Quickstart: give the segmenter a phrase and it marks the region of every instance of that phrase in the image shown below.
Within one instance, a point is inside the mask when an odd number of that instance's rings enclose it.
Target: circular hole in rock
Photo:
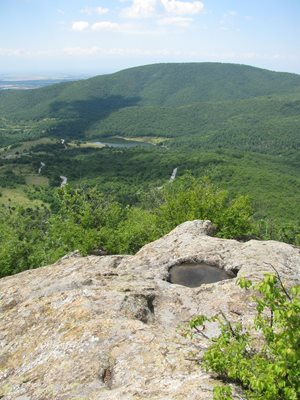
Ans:
[[[168,281],[174,284],[178,284],[189,287],[197,287],[202,284],[206,284],[234,278],[236,276],[232,273],[229,273],[215,266],[210,265],[203,263],[196,263],[192,264],[184,263],[173,266],[169,271]]]

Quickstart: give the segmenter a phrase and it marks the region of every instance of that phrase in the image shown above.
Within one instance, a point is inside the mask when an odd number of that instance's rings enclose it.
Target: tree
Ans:
[[[180,224],[188,220],[201,219],[210,219],[217,228],[217,234],[219,237],[234,238],[251,233],[253,229],[252,217],[252,209],[249,198],[241,195],[231,199],[227,191],[219,189],[206,178],[202,179],[197,179],[189,174],[186,174],[163,187],[160,196],[160,201],[161,205],[157,206],[156,212],[162,232],[166,233]]]

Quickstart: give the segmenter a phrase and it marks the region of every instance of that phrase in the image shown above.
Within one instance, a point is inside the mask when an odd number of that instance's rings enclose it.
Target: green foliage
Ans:
[[[220,335],[211,341],[210,346],[202,358],[201,365],[208,371],[214,372],[224,381],[236,383],[242,388],[245,398],[255,400],[261,399],[270,400],[298,400],[300,392],[300,286],[295,286],[288,290],[284,287],[278,274],[276,275],[266,274],[263,280],[256,284],[243,278],[239,280],[239,285],[247,290],[254,289],[257,314],[252,325],[244,326],[240,323],[232,323],[226,319],[224,315],[209,318],[202,316],[194,318],[190,323],[190,329],[197,332],[201,330],[207,321],[219,321]],[[231,388],[227,386],[215,387],[214,400],[227,399],[232,399]]]
[[[137,207],[127,207],[124,211],[124,219],[116,226],[111,226],[108,228],[102,230],[101,234],[104,248],[111,253],[124,254],[134,254],[144,245],[158,238],[159,238],[159,231],[157,225],[157,218],[155,214]]]
[[[174,167],[178,166],[178,178],[187,170],[192,171],[194,176],[201,176],[208,175],[214,184],[225,190],[229,190],[231,196],[250,195],[255,211],[255,218],[257,222],[256,236],[267,239],[275,239],[297,244],[296,238],[299,233],[299,226],[300,204],[298,200],[300,189],[300,164],[297,156],[279,157],[223,150],[211,151],[181,148],[180,150],[161,147],[134,148],[130,149],[122,148],[78,148],[66,147],[59,143],[54,142],[37,144],[34,141],[32,147],[27,141],[22,157],[0,160],[4,167],[0,169],[0,182],[5,182],[5,171],[10,169],[18,171],[18,177],[31,181],[31,174],[36,174],[42,160],[47,165],[42,171],[41,175],[48,179],[52,187],[58,187],[61,182],[60,175],[67,176],[69,184],[80,185],[97,186],[102,192],[114,196],[118,202],[131,205],[137,204],[140,192],[151,187],[161,187],[169,177]],[[23,151],[21,145],[18,150]]]
[[[214,400],[231,400],[232,398],[232,392],[230,386],[217,386],[213,388]]]
[[[2,174],[1,175],[1,186],[4,187],[9,188],[13,188],[21,184],[25,184],[25,180],[23,176],[15,174],[12,170],[7,170]]]
[[[144,202],[133,206],[121,204],[112,197],[99,191],[95,188],[84,187],[80,189],[74,189],[68,186],[61,189],[56,189],[45,198],[50,204],[50,211],[47,207],[32,209],[1,207],[0,214],[0,276],[9,275],[30,268],[52,263],[67,253],[76,250],[85,255],[96,249],[102,248],[109,253],[132,254],[148,243],[167,233],[182,222],[192,219],[210,219],[215,221],[219,235],[223,237],[231,237],[248,233],[252,226],[251,221],[251,208],[247,199],[241,196],[231,200],[226,192],[218,190],[215,186],[206,179],[198,180],[190,175],[186,175],[174,182],[166,185],[161,189],[152,190],[151,195],[144,194]],[[152,200],[149,208],[149,196]]]
[[[79,250],[84,256],[94,249],[101,247],[100,232],[103,226],[117,225],[121,219],[122,213],[119,205],[111,201],[95,190],[73,190],[69,188],[56,190],[52,199],[52,211],[46,208],[26,209],[22,207],[13,208],[9,207],[2,207],[0,211],[0,276],[10,275],[28,269],[52,263],[70,251]]]
[[[45,223],[48,212],[44,209],[35,210],[22,208],[2,207],[0,214],[0,277],[23,271],[24,270],[36,266],[36,262],[40,265],[41,256],[36,254],[40,251],[36,249],[38,245],[43,239],[41,234],[45,229]]]
[[[294,244],[297,246],[300,246],[300,225],[298,221],[290,222],[283,223],[279,224],[274,223],[274,221],[267,219],[263,220],[256,221],[256,230],[258,237],[264,240],[270,240],[270,239],[284,242]]]
[[[166,229],[171,230],[184,221],[198,219],[208,219],[214,222],[217,229],[217,234],[221,237],[232,238],[250,234],[253,227],[251,219],[252,209],[249,198],[245,196],[238,196],[234,199],[230,199],[229,192],[219,189],[206,178],[198,180],[189,174],[185,175],[166,185],[162,189],[160,194],[162,203],[157,209],[158,219],[164,233]]]

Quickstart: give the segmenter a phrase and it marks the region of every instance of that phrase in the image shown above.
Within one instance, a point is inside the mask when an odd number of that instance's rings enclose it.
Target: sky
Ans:
[[[57,73],[94,75],[113,72],[133,66],[164,62],[226,62],[251,65],[272,70],[300,73],[300,0],[107,0],[0,0],[0,74],[53,74]]]

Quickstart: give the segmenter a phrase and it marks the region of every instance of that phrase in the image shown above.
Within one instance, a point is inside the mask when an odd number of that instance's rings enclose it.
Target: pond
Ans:
[[[184,263],[173,266],[169,271],[168,281],[174,284],[178,284],[189,287],[197,287],[203,284],[213,283],[224,280],[233,278],[236,276],[232,273],[229,273],[215,266],[209,265],[205,263]]]

